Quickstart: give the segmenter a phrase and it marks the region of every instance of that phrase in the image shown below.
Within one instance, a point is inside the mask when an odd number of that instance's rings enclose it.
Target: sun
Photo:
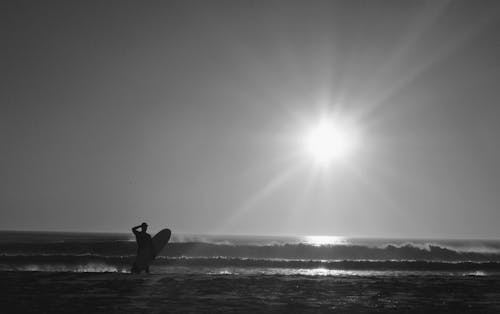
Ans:
[[[304,137],[303,144],[306,152],[318,165],[327,165],[334,161],[340,161],[349,159],[358,148],[360,139],[359,132],[353,123],[337,118],[324,118],[308,129]]]

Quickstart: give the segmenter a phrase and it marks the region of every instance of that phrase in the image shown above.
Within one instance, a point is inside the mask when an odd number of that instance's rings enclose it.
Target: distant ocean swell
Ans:
[[[398,245],[389,244],[382,247],[377,247],[357,245],[341,245],[319,246],[300,244],[261,245],[235,245],[191,242],[183,243],[176,242],[168,244],[166,249],[162,250],[161,257],[194,257],[211,258],[222,257],[236,260],[243,259],[264,260],[279,259],[302,260],[331,260],[336,261],[340,260],[359,261],[424,261],[447,262],[500,262],[500,252],[485,251],[463,251],[431,244],[425,246],[408,244]],[[134,256],[136,248],[136,243],[128,241],[115,241],[117,242],[33,243],[0,243],[0,255],[7,259],[9,255],[16,255],[19,260],[23,256],[34,258],[41,258],[45,255],[60,256],[65,255],[69,258],[98,258],[119,259],[123,256]]]

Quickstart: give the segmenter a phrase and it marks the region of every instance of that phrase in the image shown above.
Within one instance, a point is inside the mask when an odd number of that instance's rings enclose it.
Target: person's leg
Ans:
[[[145,272],[149,274],[150,273],[149,266],[147,266],[145,270]]]

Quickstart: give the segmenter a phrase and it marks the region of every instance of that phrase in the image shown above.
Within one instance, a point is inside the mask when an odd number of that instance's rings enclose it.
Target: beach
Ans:
[[[465,312],[484,313],[500,313],[500,276],[305,276],[209,274],[148,274],[135,275],[123,273],[32,272],[0,271],[0,301],[3,313],[227,313],[255,313],[259,312],[276,313],[306,313],[329,312],[343,313],[362,312],[397,313],[408,312],[461,313]]]

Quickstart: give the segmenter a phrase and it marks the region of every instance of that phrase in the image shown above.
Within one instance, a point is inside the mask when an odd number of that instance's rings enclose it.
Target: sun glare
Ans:
[[[304,146],[306,151],[313,159],[317,163],[321,165],[326,165],[335,160],[344,160],[350,157],[354,153],[358,146],[359,142],[359,135],[355,127],[351,124],[344,121],[323,119],[316,125],[309,129],[304,138]]]
[[[306,236],[305,239],[305,243],[310,245],[317,246],[339,245],[344,245],[348,243],[344,237],[334,236]]]

